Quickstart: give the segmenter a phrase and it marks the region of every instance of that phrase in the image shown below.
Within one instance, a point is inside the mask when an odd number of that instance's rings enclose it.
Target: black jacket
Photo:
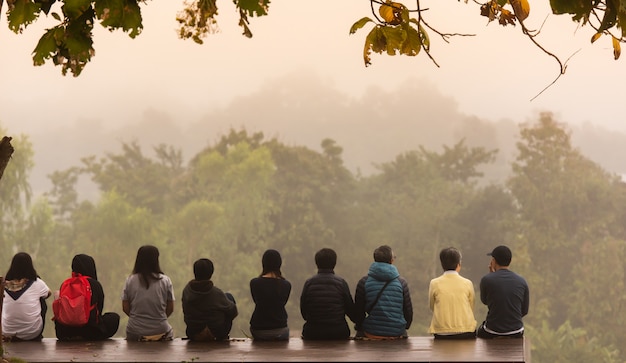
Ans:
[[[320,269],[317,274],[308,279],[305,283],[302,292],[300,300],[300,308],[302,316],[306,322],[303,327],[302,336],[305,339],[344,339],[350,337],[350,331],[345,318],[346,314],[354,323],[355,317],[354,302],[347,282],[342,278],[334,274],[333,270],[329,269]]]

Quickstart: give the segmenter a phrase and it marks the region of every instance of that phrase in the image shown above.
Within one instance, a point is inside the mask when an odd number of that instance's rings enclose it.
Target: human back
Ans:
[[[487,304],[488,312],[486,319],[487,326],[493,330],[501,332],[516,330],[523,328],[523,323],[522,319],[527,313],[525,301],[528,291],[528,287],[525,279],[516,273],[508,269],[501,269],[492,273],[485,275],[481,280],[481,298]]]
[[[250,321],[250,332],[255,340],[289,340],[288,316],[285,306],[289,298],[291,290],[291,283],[283,277],[281,270],[282,261],[282,257],[278,251],[273,249],[269,249],[264,252],[262,259],[262,271],[260,276],[253,278],[250,282],[250,291],[255,306]]]
[[[98,280],[95,262],[92,256],[84,254],[76,254],[72,260],[71,268],[73,275],[79,275],[85,277],[90,289],[90,299],[86,302],[90,307],[87,321],[84,325],[78,326],[73,326],[62,322],[55,313],[55,320],[54,318],[56,336],[60,340],[103,340],[111,337],[117,332],[119,325],[119,314],[112,312],[103,313],[105,296],[103,287]],[[58,299],[54,301],[58,304]]]
[[[239,313],[233,296],[216,287],[211,279],[214,271],[214,265],[212,261],[203,257],[195,261],[193,266],[194,274],[194,279],[188,282],[182,292],[182,306],[184,319],[186,326],[186,333],[188,338],[195,341],[202,341],[225,340],[229,338],[233,320]]]
[[[499,337],[508,337],[519,338],[523,337],[524,331],[523,317],[527,315],[529,310],[529,289],[526,280],[508,268],[512,259],[512,252],[507,246],[499,245],[486,255],[491,256],[489,267],[489,273],[482,277],[480,283],[480,299],[488,308],[487,316],[477,330],[477,337],[488,339]]]
[[[475,300],[475,294],[472,281],[460,275],[461,265],[461,253],[455,247],[448,247],[440,250],[440,260],[443,271],[442,275],[431,279],[429,286],[429,305],[432,315],[429,331],[436,339],[475,339],[476,322],[473,311]]]
[[[391,247],[384,245],[374,250],[374,261],[370,266],[367,275],[360,279],[357,285],[355,295],[355,304],[357,320],[355,327],[357,331],[357,337],[363,336],[374,339],[402,338],[407,337],[407,330],[411,325],[413,317],[413,311],[411,298],[407,281],[401,277],[396,267],[393,263],[396,258]]]
[[[170,278],[162,272],[158,261],[159,253],[157,246],[145,245],[139,248],[132,274],[127,277],[122,294],[122,302],[123,310],[129,317],[126,329],[126,339],[132,341],[167,340],[173,339],[173,330],[167,319],[172,314],[174,298],[173,286]]]
[[[305,281],[301,295],[300,304],[301,314],[305,321],[302,332],[303,339],[317,340],[326,339],[347,339],[350,335],[350,330],[346,320],[347,315],[352,321],[356,321],[354,302],[347,282],[341,277],[334,273],[337,257],[334,250],[327,248],[323,248],[316,253],[315,260],[318,269],[317,273]]]
[[[42,340],[42,333],[45,327],[45,319],[47,308],[46,300],[51,294],[50,290],[47,285],[38,275],[30,255],[25,252],[19,252],[13,256],[9,269],[5,275],[5,283],[2,313],[2,337],[4,341],[21,340]]]

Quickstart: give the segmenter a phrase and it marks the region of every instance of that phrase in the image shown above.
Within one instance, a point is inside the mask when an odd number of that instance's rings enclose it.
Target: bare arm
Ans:
[[[128,317],[130,314],[130,301],[128,300],[123,300],[122,303],[122,307],[124,312]]]
[[[166,316],[168,317],[173,313],[174,307],[174,302],[171,300],[167,302],[166,309]]]

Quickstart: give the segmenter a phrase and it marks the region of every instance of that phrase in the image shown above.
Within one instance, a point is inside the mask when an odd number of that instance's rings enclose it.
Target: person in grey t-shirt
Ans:
[[[129,317],[126,329],[126,339],[131,341],[173,340],[173,330],[167,319],[173,312],[174,295],[172,281],[161,270],[159,263],[159,251],[157,247],[149,245],[144,245],[138,249],[133,272],[126,280],[122,296],[122,302],[123,310]]]

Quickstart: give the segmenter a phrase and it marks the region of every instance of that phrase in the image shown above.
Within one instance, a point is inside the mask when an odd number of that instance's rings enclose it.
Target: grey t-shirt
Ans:
[[[172,329],[167,319],[166,308],[168,301],[174,301],[173,285],[169,277],[163,274],[159,275],[160,279],[152,282],[147,290],[141,283],[140,275],[136,274],[132,274],[127,278],[121,299],[130,301],[130,312],[126,330],[126,335],[136,337],[160,334],[169,332]]]

